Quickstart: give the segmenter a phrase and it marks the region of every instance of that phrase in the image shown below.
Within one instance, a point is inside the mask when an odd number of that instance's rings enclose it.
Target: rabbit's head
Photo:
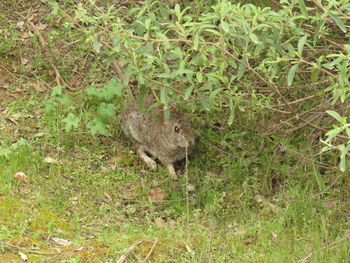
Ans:
[[[164,127],[165,135],[170,147],[173,148],[183,148],[190,147],[194,144],[195,140],[191,126],[190,122],[183,116],[181,116],[182,118],[174,120],[174,119],[169,120],[164,123]]]

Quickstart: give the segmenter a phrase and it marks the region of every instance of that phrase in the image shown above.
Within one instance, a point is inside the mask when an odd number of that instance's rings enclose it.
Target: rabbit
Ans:
[[[191,125],[186,115],[176,109],[171,109],[170,119],[166,120],[164,119],[163,110],[163,105],[150,108],[154,102],[153,96],[149,95],[145,97],[144,106],[146,112],[144,114],[139,113],[136,101],[134,99],[126,108],[122,124],[122,128],[125,134],[136,142],[137,152],[149,168],[156,169],[157,167],[156,162],[148,156],[146,152],[159,159],[161,163],[167,167],[168,172],[172,179],[176,180],[178,178],[173,163],[186,157],[186,146],[188,154],[192,150],[195,142],[195,139]]]

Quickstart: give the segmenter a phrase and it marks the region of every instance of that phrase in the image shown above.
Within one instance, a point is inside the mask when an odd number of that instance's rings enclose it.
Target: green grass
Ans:
[[[96,113],[96,104],[85,93],[85,87],[106,82],[111,75],[100,65],[102,59],[90,54],[90,47],[83,42],[71,45],[68,54],[64,58],[54,52],[53,57],[65,79],[70,80],[76,75],[80,81],[75,91],[65,91],[64,95],[54,98],[49,95],[55,83],[48,61],[41,53],[41,48],[34,36],[26,42],[19,42],[17,38],[21,33],[13,26],[17,19],[8,10],[2,14],[1,25],[8,33],[6,40],[9,46],[19,46],[19,50],[33,60],[33,68],[29,79],[20,75],[29,73],[18,61],[18,54],[6,48],[0,47],[0,59],[4,57],[6,63],[19,69],[19,75],[12,75],[0,67],[0,75],[8,77],[7,88],[0,87],[4,99],[0,103],[0,262],[22,262],[18,252],[26,254],[31,262],[116,262],[126,250],[136,244],[132,253],[127,257],[126,262],[141,262],[151,250],[150,262],[277,262],[348,262],[350,255],[349,226],[349,177],[346,173],[337,180],[338,172],[323,171],[316,161],[299,157],[309,155],[313,142],[304,136],[287,139],[263,136],[242,127],[254,127],[254,122],[244,114],[238,118],[234,126],[222,130],[209,122],[208,127],[198,129],[201,137],[189,163],[189,184],[195,186],[186,203],[186,181],[183,176],[177,181],[171,181],[164,169],[156,172],[147,170],[134,153],[130,153],[131,145],[121,133],[119,114],[124,102],[120,101],[115,120],[110,123],[111,137],[91,136],[85,127],[87,123]],[[43,22],[53,29],[46,36],[51,46],[62,47],[74,40],[79,40],[82,36],[68,28],[62,27],[56,28],[47,6],[42,4]],[[81,117],[82,127],[79,131],[66,132],[62,121],[72,109]],[[48,83],[47,92],[39,92],[34,89],[28,89],[17,94],[11,92],[31,82]],[[165,199],[157,202],[150,197],[150,191],[159,187],[165,195]],[[32,5],[25,1],[17,1],[18,11],[25,10]],[[63,246],[55,243],[52,238],[60,238],[71,241],[71,245]],[[18,171],[27,174],[27,181],[16,180],[14,176]],[[54,111],[46,111],[49,103],[54,103]],[[26,145],[15,144],[22,138],[26,140]],[[49,156],[56,163],[46,163]],[[65,1],[68,9],[70,1]]]

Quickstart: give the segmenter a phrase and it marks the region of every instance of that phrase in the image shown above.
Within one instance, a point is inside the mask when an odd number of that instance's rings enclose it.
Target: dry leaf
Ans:
[[[277,241],[278,236],[275,232],[271,232],[272,236],[274,241]]]
[[[59,164],[59,161],[50,157],[45,157],[44,160],[44,162],[51,164]]]
[[[106,197],[109,202],[113,201],[112,200],[112,197],[111,196],[108,192],[104,192],[104,196]]]
[[[13,175],[14,179],[15,179],[21,182],[26,182],[28,181],[28,177],[25,173],[21,172],[17,172]]]
[[[35,138],[42,137],[45,135],[44,132],[39,132],[34,135]]]
[[[58,238],[52,238],[53,241],[57,244],[66,246],[71,245],[71,242],[69,240]]]
[[[152,189],[149,193],[150,197],[151,195],[152,200],[156,201],[163,200],[165,196],[165,195],[161,189],[159,188],[156,188]]]
[[[187,191],[190,192],[194,192],[195,190],[195,186],[191,184],[187,185]]]
[[[39,31],[41,31],[47,28],[47,24],[38,24],[40,25],[36,25],[35,28]]]
[[[160,217],[158,217],[154,219],[154,221],[155,225],[159,228],[163,227],[167,224],[166,223],[164,219]]]
[[[28,88],[32,88],[39,92],[41,92],[41,93],[46,91],[46,89],[38,83],[32,82],[27,84]]]
[[[23,261],[28,261],[28,259],[27,255],[21,252],[18,252],[20,256]]]
[[[17,125],[19,123],[13,118],[7,117],[6,120],[8,120]]]
[[[22,29],[25,23],[24,21],[19,21],[18,23],[17,21],[17,26]]]

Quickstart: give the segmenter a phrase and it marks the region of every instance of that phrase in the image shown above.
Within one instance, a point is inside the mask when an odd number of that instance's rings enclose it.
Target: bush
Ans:
[[[164,106],[166,113],[171,102],[175,101],[188,111],[198,113],[210,111],[214,112],[212,121],[232,125],[235,121],[238,115],[254,116],[268,114],[260,123],[261,131],[267,134],[287,135],[309,126],[308,134],[318,138],[328,130],[325,150],[334,149],[341,150],[341,170],[345,170],[349,146],[350,132],[349,125],[345,117],[348,113],[347,101],[350,94],[349,71],[350,48],[349,41],[349,22],[350,6],[347,1],[317,1],[306,2],[302,0],[284,1],[271,1],[274,5],[262,7],[247,3],[241,4],[230,1],[155,1],[147,0],[143,2],[130,2],[98,8],[93,1],[85,6],[81,4],[76,6],[74,16],[62,13],[56,3],[52,5],[55,12],[69,18],[70,23],[86,34],[87,41],[91,42],[94,51],[104,58],[107,65],[112,65],[119,79],[108,83],[112,87],[111,96],[129,96],[133,93],[142,96],[147,93],[152,93]],[[325,114],[325,110],[339,122],[332,130],[330,126],[332,120]],[[103,99],[105,89],[99,96]]]

